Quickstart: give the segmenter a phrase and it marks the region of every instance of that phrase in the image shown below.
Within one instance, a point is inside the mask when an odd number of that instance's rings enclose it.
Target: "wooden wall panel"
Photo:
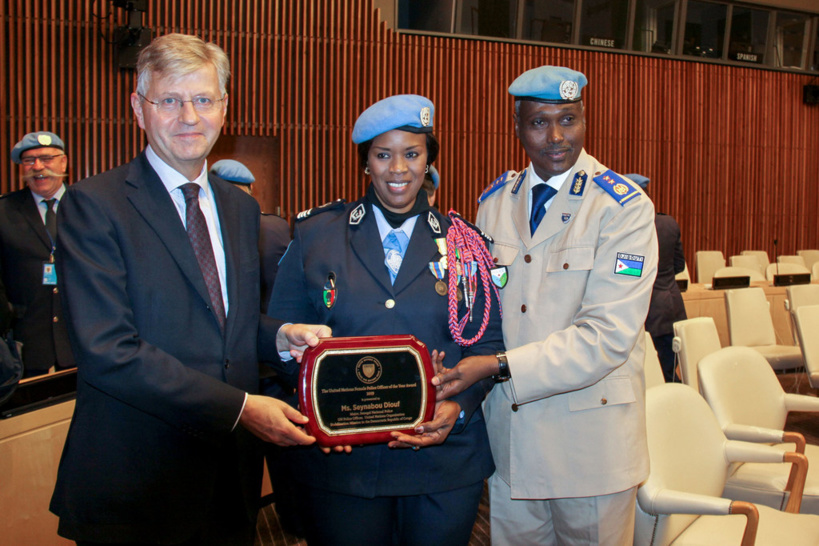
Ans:
[[[369,0],[150,0],[145,22],[157,35],[173,32],[194,33],[225,47],[233,64],[226,134],[241,137],[275,137],[278,181],[266,181],[274,191],[257,191],[265,211],[280,206],[288,218],[305,208],[337,198],[355,199],[367,188],[349,133],[358,114],[374,101],[394,93],[418,93],[430,97],[436,105],[436,133],[442,145],[437,165],[443,179],[439,200],[442,210],[452,206],[471,219],[481,188],[508,168],[522,169],[527,161],[514,136],[511,118],[513,104],[505,88],[522,71],[543,64],[564,64],[585,72],[591,82],[584,92],[588,125],[586,149],[616,171],[641,173],[653,179],[651,192],[658,209],[674,215],[681,224],[689,264],[696,249],[721,249],[727,257],[749,247],[785,254],[819,246],[816,211],[819,207],[819,108],[802,105],[801,90],[811,77],[805,75],[641,56],[499,42],[401,34],[388,29]],[[91,175],[128,161],[146,144],[131,114],[128,95],[134,86],[134,73],[117,69],[115,47],[108,43],[115,28],[126,23],[126,13],[101,0],[2,0],[0,48],[0,169],[3,192],[19,187],[17,166],[10,163],[8,151],[24,132],[50,128],[67,141],[72,181]]]

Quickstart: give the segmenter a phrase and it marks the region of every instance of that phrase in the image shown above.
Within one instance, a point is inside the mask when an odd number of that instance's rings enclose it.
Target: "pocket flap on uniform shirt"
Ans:
[[[503,266],[508,266],[513,263],[519,251],[518,246],[509,245],[502,243],[496,241],[492,246],[492,254],[496,261],[496,265]]]
[[[590,247],[580,247],[576,248],[570,248],[551,253],[549,256],[547,266],[547,272],[552,272],[568,270],[592,270],[594,262],[594,249]]]
[[[569,393],[569,407],[570,411],[581,411],[589,409],[600,408],[613,405],[633,403],[636,399],[630,378],[626,377],[615,377],[602,380],[596,384],[575,392]]]

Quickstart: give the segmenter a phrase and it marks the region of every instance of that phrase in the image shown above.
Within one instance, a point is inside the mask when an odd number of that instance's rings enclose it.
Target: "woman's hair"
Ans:
[[[425,133],[426,138],[427,158],[427,164],[430,165],[434,162],[437,157],[439,150],[439,144],[434,134],[430,132],[431,133]],[[374,139],[358,143],[358,151],[360,166],[363,169],[367,168],[368,164],[368,155]]]
[[[227,81],[230,75],[230,65],[228,57],[220,47],[213,43],[207,43],[197,37],[183,34],[168,34],[155,39],[140,53],[137,64],[137,92],[144,95],[150,85],[150,79],[153,74],[178,77],[190,74],[210,64],[214,66],[217,72],[220,94],[225,95]]]

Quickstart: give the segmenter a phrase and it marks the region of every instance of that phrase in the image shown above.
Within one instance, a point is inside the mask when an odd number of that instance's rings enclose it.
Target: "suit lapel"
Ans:
[[[39,211],[38,205],[35,200],[30,191],[27,189],[21,192],[21,198],[16,205],[19,213],[31,227],[34,233],[36,233],[37,237],[50,252],[52,248],[52,244]]]
[[[384,262],[384,252],[377,225],[371,204],[364,202],[366,213],[358,226],[350,226],[350,245],[364,268],[368,270],[372,277],[388,291],[393,292],[393,286],[390,282],[390,277]]]
[[[428,269],[428,263],[436,259],[437,248],[432,239],[433,235],[428,212],[423,212],[418,217],[406,252],[394,284],[394,290],[397,295],[409,285],[421,274]],[[439,218],[434,217],[441,229],[441,235],[434,234],[435,237],[446,237]]]
[[[148,162],[143,151],[130,165],[127,180],[132,189],[127,197],[138,212],[152,228],[179,266],[182,272],[206,304],[210,306],[210,299],[200,267],[176,208],[167,190],[156,173]]]
[[[226,263],[226,278],[229,307],[226,325],[226,338],[229,334],[236,320],[230,320],[240,312],[241,298],[239,297],[238,274],[237,268],[241,262],[239,238],[239,231],[240,219],[238,201],[234,199],[230,199],[227,193],[228,188],[218,183],[209,174],[209,180],[214,196],[219,218]]]

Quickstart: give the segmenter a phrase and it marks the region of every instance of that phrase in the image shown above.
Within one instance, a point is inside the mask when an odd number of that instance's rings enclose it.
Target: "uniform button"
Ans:
[[[225,359],[225,363],[224,365],[225,369],[229,369],[231,365],[229,359]]]
[[[497,257],[493,257],[493,263],[498,263],[498,259]]]
[[[532,259],[530,255],[529,256],[528,254],[524,256],[524,261],[527,263],[531,263]]]
[[[53,293],[56,294],[58,293],[58,288],[56,287],[53,288]]]
[[[393,299],[389,299],[385,302],[385,306],[387,309],[391,309],[395,307],[395,303],[396,303]]]
[[[566,270],[569,268],[569,264],[568,263],[564,263],[563,265],[563,269]]]
[[[59,322],[59,318],[56,316],[53,317],[53,322],[55,323]]]
[[[601,397],[601,405],[605,405],[607,404],[607,400],[604,396],[602,399]]]
[[[526,311],[526,305],[524,304],[522,305],[521,306],[521,312],[525,313]]]
[[[517,412],[518,410],[518,405],[516,404],[512,404],[511,408],[513,412]]]

